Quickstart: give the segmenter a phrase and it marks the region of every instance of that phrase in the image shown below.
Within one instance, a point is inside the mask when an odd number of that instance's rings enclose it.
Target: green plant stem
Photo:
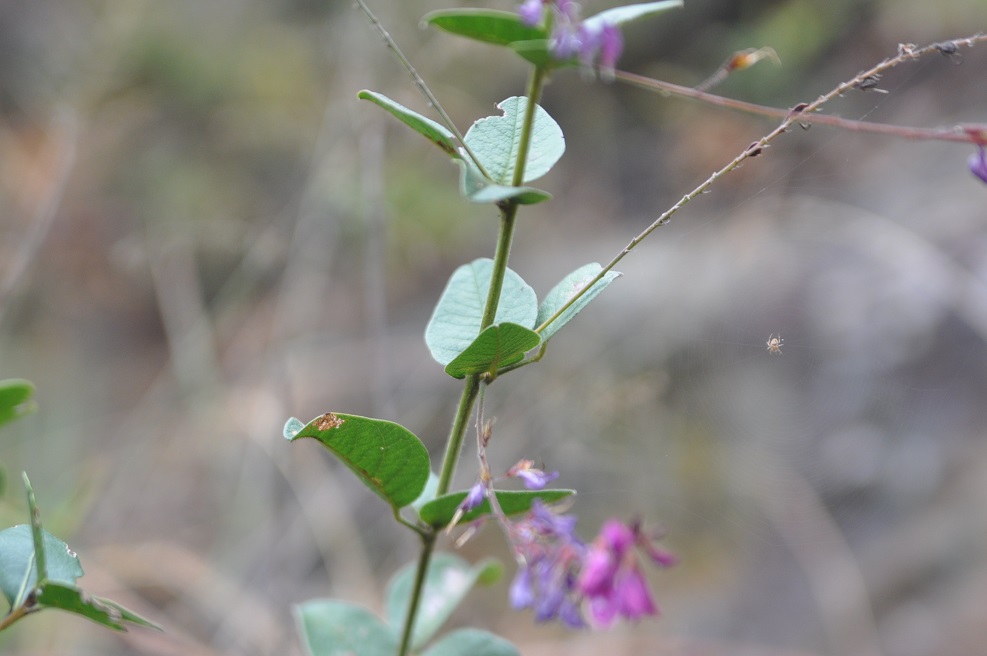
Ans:
[[[460,455],[470,417],[480,389],[480,375],[467,376],[447,443],[439,478],[437,496],[448,492]],[[480,332],[494,323],[512,243],[518,206],[516,202],[510,201],[501,206],[501,222],[495,254],[490,287],[481,321]],[[436,539],[435,533],[431,532],[422,536],[422,548],[415,577],[414,587],[402,633],[399,656],[405,656],[409,653],[416,614],[424,588],[424,583]],[[512,185],[518,186],[522,184],[536,108],[545,80],[545,71],[536,66],[529,81],[527,97],[528,103],[524,117]]]
[[[424,589],[425,581],[434,547],[436,535],[433,531],[422,537],[422,549],[420,554],[408,610],[402,634],[399,652],[400,656],[404,656],[409,653],[413,636],[414,622]]]
[[[448,492],[468,426],[469,419],[480,387],[480,375],[472,375],[467,377],[447,444],[442,466],[439,477],[437,496],[444,495]]]
[[[481,332],[494,323],[513,240],[518,204],[512,201],[501,207],[502,216],[491,279],[480,328]],[[512,183],[515,188],[524,183],[524,174],[536,109],[545,80],[545,70],[536,66],[529,81],[527,96],[528,100],[524,115]]]

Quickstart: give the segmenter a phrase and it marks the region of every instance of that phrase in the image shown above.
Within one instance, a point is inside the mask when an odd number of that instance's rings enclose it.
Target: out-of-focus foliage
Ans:
[[[398,65],[349,2],[149,2],[31,0],[0,8],[0,284],[6,284],[24,252],[30,259],[0,309],[2,375],[31,378],[43,410],[3,428],[0,457],[8,471],[28,470],[46,498],[46,529],[68,540],[86,561],[88,587],[162,623],[167,634],[133,631],[120,638],[74,618],[31,618],[0,635],[3,654],[297,654],[290,604],[331,594],[383,609],[383,584],[415,547],[390,525],[385,506],[316,449],[289,448],[280,435],[284,416],[314,416],[328,407],[400,421],[434,451],[447,430],[458,388],[431,358],[421,334],[445,281],[460,262],[488,256],[497,213],[461,201],[449,159],[355,94],[370,87],[425,115],[433,116]],[[634,498],[626,513],[663,523],[683,564],[663,577],[664,620],[620,634],[564,636],[506,612],[504,589],[477,592],[470,621],[511,635],[525,655],[557,653],[853,653],[968,655],[984,645],[984,417],[985,375],[983,189],[967,172],[962,147],[841,134],[818,126],[789,134],[674,219],[620,266],[624,274],[553,341],[545,360],[490,388],[486,414],[497,417],[490,453],[505,463],[529,456],[563,472],[560,487],[576,486],[586,526]],[[541,296],[583,262],[605,261],[683,193],[773,127],[772,123],[614,85],[590,84],[573,70],[555,75],[542,102],[566,133],[566,155],[540,183],[555,199],[523,211],[511,264]],[[983,11],[970,0],[923,1],[687,0],[685,10],[628,31],[621,67],[685,84],[698,84],[738,48],[773,46],[783,62],[737,72],[717,91],[786,108],[810,99],[906,44],[939,41],[983,29]],[[496,111],[495,101],[523,92],[524,76],[512,53],[418,27],[419,18],[448,1],[371,2],[461,128]],[[985,121],[987,54],[972,50],[904,67],[881,80],[889,94],[849,94],[826,109],[845,116],[923,126]],[[460,551],[472,563],[502,543],[488,530]],[[10,492],[0,499],[2,526],[22,523],[26,507]],[[763,342],[776,332],[786,339],[783,356],[770,355]],[[589,13],[617,3],[585,1]],[[31,236],[51,216],[42,240]]]

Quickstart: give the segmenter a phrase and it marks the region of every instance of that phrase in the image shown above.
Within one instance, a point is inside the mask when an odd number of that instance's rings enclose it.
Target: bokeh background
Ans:
[[[393,525],[385,506],[313,442],[289,445],[280,435],[284,420],[333,410],[388,418],[411,428],[438,457],[459,389],[428,356],[421,334],[443,284],[457,265],[492,253],[497,212],[458,198],[455,169],[440,152],[355,95],[371,87],[423,112],[426,105],[366,21],[347,0],[187,1],[35,0],[0,5],[0,375],[35,381],[41,410],[0,432],[0,456],[8,482],[0,502],[3,526],[27,520],[18,472],[29,471],[49,530],[70,542],[86,567],[85,588],[133,607],[167,627],[165,635],[137,629],[118,636],[74,616],[42,612],[0,635],[3,654],[298,654],[291,604],[331,594],[379,609],[385,580],[416,553],[414,537]],[[652,577],[664,617],[600,634],[567,632],[506,608],[506,584],[478,590],[453,621],[502,632],[530,655],[566,654],[967,656],[987,653],[987,191],[965,169],[970,147],[844,133],[819,126],[792,132],[686,208],[621,263],[624,276],[552,342],[545,360],[492,386],[486,410],[497,419],[490,457],[500,468],[526,456],[563,472],[559,484],[580,489],[573,510],[587,539],[607,516],[640,517],[663,530],[681,565]],[[554,77],[543,102],[567,134],[568,152],[541,183],[556,200],[524,211],[511,263],[541,294],[581,263],[609,260],[636,232],[775,123],[621,86],[595,83],[572,71]],[[908,43],[924,44],[987,30],[983,0],[687,0],[685,9],[629,28],[622,68],[687,85],[698,84],[736,49],[771,45],[783,61],[737,73],[719,92],[781,108],[814,98]],[[463,130],[507,96],[523,93],[526,70],[509,53],[419,28],[420,16],[449,2],[406,0],[371,5]],[[880,80],[887,93],[850,93],[825,109],[846,117],[928,127],[987,121],[987,47],[904,66]],[[510,555],[490,528],[462,548],[466,558]],[[476,473],[469,448],[459,477],[465,487]],[[764,347],[773,332],[786,340],[780,357]],[[511,1],[471,4],[513,9]],[[588,12],[616,4],[586,1]]]

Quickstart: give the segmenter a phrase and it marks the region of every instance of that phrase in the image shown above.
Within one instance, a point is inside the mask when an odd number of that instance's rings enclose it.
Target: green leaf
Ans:
[[[0,531],[0,590],[12,607],[23,601],[23,596],[37,585],[35,550],[31,524],[22,524]],[[65,542],[44,530],[43,541],[46,556],[48,581],[73,585],[79,577],[83,576],[83,570],[78,558]]]
[[[468,348],[479,335],[483,311],[489,289],[493,266],[493,260],[482,258],[458,268],[450,278],[426,328],[425,341],[434,359],[444,366],[450,364],[457,356]],[[533,289],[516,273],[507,268],[504,280],[495,323],[510,322],[526,328],[533,328],[537,313],[537,298]]]
[[[551,199],[551,194],[533,187],[527,186],[515,187],[493,184],[482,175],[472,162],[461,159],[455,162],[460,168],[460,193],[473,203],[498,203],[515,198],[517,203],[523,205],[536,204]]]
[[[367,90],[363,90],[358,93],[359,98],[373,102],[428,139],[452,157],[459,158],[456,140],[453,134],[444,126],[407,108],[379,93]]]
[[[21,473],[26,490],[32,531],[32,541],[34,552],[34,567],[37,579],[43,581],[48,579],[47,560],[43,528],[41,522],[40,513],[34,492],[26,472]]]
[[[552,503],[576,493],[573,489],[547,489],[545,490],[496,491],[497,499],[502,510],[508,517],[527,512],[536,498],[546,503]],[[460,506],[467,495],[467,491],[460,491],[444,495],[424,505],[420,512],[420,518],[426,523],[436,528],[444,528],[453,520]],[[479,506],[462,514],[456,524],[468,523],[480,517],[491,514],[490,500],[484,499]]]
[[[620,25],[657,14],[671,9],[683,7],[683,0],[664,0],[662,1],[636,4],[612,8],[601,12],[583,21],[583,26],[590,31],[597,31],[603,28],[603,24]]]
[[[599,263],[592,263],[583,266],[569,274],[550,291],[540,305],[536,322],[539,327],[567,303],[572,297],[586,286],[603,269]],[[549,339],[607,287],[610,283],[621,275],[619,272],[610,271],[550,324],[543,329],[540,334],[545,342]]]
[[[515,41],[508,46],[528,62],[540,67],[544,68],[561,65],[563,63],[555,59],[549,50],[549,39],[535,39],[527,41]]]
[[[524,116],[528,101],[526,97],[513,96],[496,105],[503,112],[503,116],[492,116],[479,119],[471,127],[464,139],[494,182],[501,185],[511,186],[517,161]],[[565,150],[565,142],[562,130],[546,111],[538,106],[535,111],[523,183],[530,182],[546,174],[561,157]]]
[[[511,643],[491,633],[476,629],[467,628],[451,632],[422,653],[422,656],[520,656],[518,649]]]
[[[21,379],[0,380],[0,425],[2,425],[36,411],[37,405],[32,399],[35,391],[34,385],[29,381]]]
[[[363,608],[331,599],[310,601],[294,607],[298,629],[310,656],[394,656],[398,650],[398,636],[374,614]]]
[[[416,500],[409,505],[417,512],[420,511],[421,507],[435,498],[438,489],[439,479],[437,475],[430,471],[426,484],[422,492]]]
[[[501,565],[489,559],[474,566],[455,555],[439,552],[432,556],[417,614],[412,639],[412,648],[417,649],[424,644],[437,632],[470,590],[477,582],[490,580],[492,571],[501,571]],[[386,617],[389,624],[395,627],[403,626],[407,613],[416,570],[416,564],[410,564],[403,568],[392,578],[386,593]]]
[[[73,585],[48,581],[43,586],[36,600],[41,606],[55,608],[78,614],[110,628],[120,631],[126,631],[124,621],[162,631],[161,627],[111,600],[93,596]]]
[[[542,341],[538,333],[519,325],[507,322],[502,324],[490,326],[481,333],[468,347],[446,366],[445,371],[451,376],[461,379],[468,375],[490,372],[494,373],[501,367],[515,363],[523,359],[525,353],[537,347]]]
[[[523,23],[516,12],[464,8],[434,11],[428,14],[422,19],[423,23],[431,25],[453,34],[491,44],[504,46],[519,41],[549,38],[544,28],[529,26]]]
[[[288,439],[292,441],[308,437],[318,440],[358,476],[360,480],[396,510],[412,503],[422,493],[430,473],[429,456],[423,443],[407,429],[393,422],[339,413],[326,413],[314,419]]]

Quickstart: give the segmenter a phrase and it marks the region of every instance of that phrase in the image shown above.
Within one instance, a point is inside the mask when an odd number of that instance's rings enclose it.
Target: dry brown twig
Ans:
[[[897,55],[886,59],[846,81],[811,102],[800,103],[787,110],[747,103],[621,71],[614,72],[616,79],[660,92],[699,100],[720,106],[783,119],[776,128],[758,140],[753,142],[725,166],[716,171],[703,182],[664,212],[624,247],[609,263],[563,306],[536,329],[539,333],[560,316],[620,262],[624,257],[657,228],[667,223],[673,215],[698,196],[706,192],[719,179],[740,166],[746,159],[762,154],[767,146],[779,136],[789,131],[794,124],[824,124],[849,130],[889,135],[909,139],[922,139],[964,143],[983,146],[987,145],[987,124],[969,124],[946,128],[920,128],[863,122],[817,114],[821,107],[835,98],[855,89],[866,88],[870,80],[876,80],[885,72],[897,66],[933,54],[955,57],[961,47],[970,47],[987,42],[987,34],[978,33],[972,36],[918,47],[911,44],[899,44]]]

